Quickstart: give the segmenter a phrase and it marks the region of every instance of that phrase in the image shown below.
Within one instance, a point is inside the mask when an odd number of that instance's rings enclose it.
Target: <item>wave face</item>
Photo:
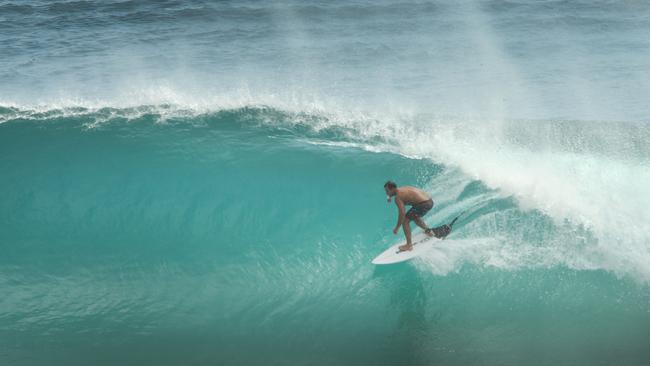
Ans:
[[[26,111],[5,108],[0,126],[2,244],[0,319],[6,362],[17,364],[213,363],[258,364],[269,359],[275,364],[372,364],[419,363],[470,364],[486,362],[548,364],[570,359],[587,364],[618,360],[622,351],[632,365],[647,360],[648,310],[647,233],[641,220],[601,228],[599,220],[635,212],[640,202],[625,196],[610,208],[607,194],[594,203],[588,197],[562,196],[536,208],[536,195],[575,188],[594,195],[613,183],[598,180],[587,164],[575,164],[576,171],[560,171],[577,159],[597,159],[588,145],[581,151],[562,151],[562,143],[552,139],[543,152],[503,145],[474,157],[481,145],[459,145],[456,164],[420,158],[438,138],[451,144],[446,133],[417,148],[420,137],[409,144],[352,127],[357,123],[372,127],[370,120],[344,122],[326,117],[255,107],[198,114],[165,106],[130,109]],[[396,208],[385,204],[382,185],[387,178],[423,187],[432,193],[437,205],[426,221],[431,225],[446,222],[462,211],[467,211],[450,237],[427,256],[408,264],[377,268],[368,262],[396,239],[390,234]],[[642,163],[636,173],[624,170],[627,165],[610,154],[611,174],[645,174]],[[528,197],[529,175],[538,170],[550,188],[539,188]],[[647,189],[628,180],[613,188]],[[557,218],[575,211],[590,221]],[[477,171],[478,178],[465,172],[479,166],[487,169]],[[481,164],[463,163],[470,158],[481,159]],[[562,173],[568,182],[555,187]],[[566,138],[576,124],[567,122]],[[516,135],[519,146],[528,135]],[[559,166],[542,162],[553,157]],[[556,130],[562,123],[546,122]],[[491,187],[505,181],[503,190]]]
[[[650,9],[646,3],[489,1],[427,2],[221,2],[167,1],[53,1],[0,2],[0,331],[0,365],[260,365],[319,365],[648,364],[650,328],[650,125],[648,121]],[[400,238],[389,233],[396,220],[395,206],[385,204],[382,184],[388,179],[425,188],[437,203],[425,221],[434,226],[465,212],[450,237],[424,257],[403,265],[373,267],[369,260]]]

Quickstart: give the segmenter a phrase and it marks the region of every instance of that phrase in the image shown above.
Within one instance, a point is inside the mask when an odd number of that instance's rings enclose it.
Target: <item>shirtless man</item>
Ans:
[[[388,202],[390,202],[392,197],[395,197],[395,201],[399,211],[397,224],[393,231],[396,235],[401,225],[406,238],[406,244],[399,247],[400,251],[405,251],[412,250],[410,222],[412,220],[430,236],[434,235],[431,229],[427,227],[422,218],[433,206],[433,202],[430,196],[425,192],[417,188],[409,186],[398,187],[393,181],[387,181],[384,186],[385,191],[388,197]],[[405,205],[410,205],[411,207],[406,213],[405,211]]]

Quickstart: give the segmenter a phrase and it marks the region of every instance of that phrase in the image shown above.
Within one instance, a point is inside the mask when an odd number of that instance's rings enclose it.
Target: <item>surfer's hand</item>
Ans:
[[[397,234],[397,233],[399,229],[399,227],[397,227],[393,229],[393,234]]]

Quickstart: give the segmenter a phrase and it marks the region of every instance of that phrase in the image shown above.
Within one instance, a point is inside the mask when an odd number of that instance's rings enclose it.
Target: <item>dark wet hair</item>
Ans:
[[[388,181],[384,184],[384,188],[388,187],[388,188],[392,189],[397,188],[397,186],[395,182],[388,180],[390,181]]]

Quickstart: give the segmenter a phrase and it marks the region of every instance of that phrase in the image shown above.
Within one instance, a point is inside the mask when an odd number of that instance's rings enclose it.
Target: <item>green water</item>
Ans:
[[[181,365],[435,365],[645,365],[650,359],[650,294],[643,278],[595,265],[593,251],[601,244],[591,229],[557,221],[536,209],[521,209],[518,200],[468,176],[451,166],[380,150],[387,141],[356,138],[343,128],[312,129],[313,120],[288,123],[295,116],[268,109],[244,109],[163,120],[153,112],[133,118],[117,117],[95,124],[107,111],[14,118],[0,125],[0,192],[0,294],[0,360],[6,365]],[[463,210],[469,210],[444,244],[421,260],[385,267],[372,266],[370,260],[399,238],[390,233],[396,218],[395,206],[386,204],[382,186],[387,179],[423,187],[431,192],[437,204],[427,218],[429,225],[445,222]]]

